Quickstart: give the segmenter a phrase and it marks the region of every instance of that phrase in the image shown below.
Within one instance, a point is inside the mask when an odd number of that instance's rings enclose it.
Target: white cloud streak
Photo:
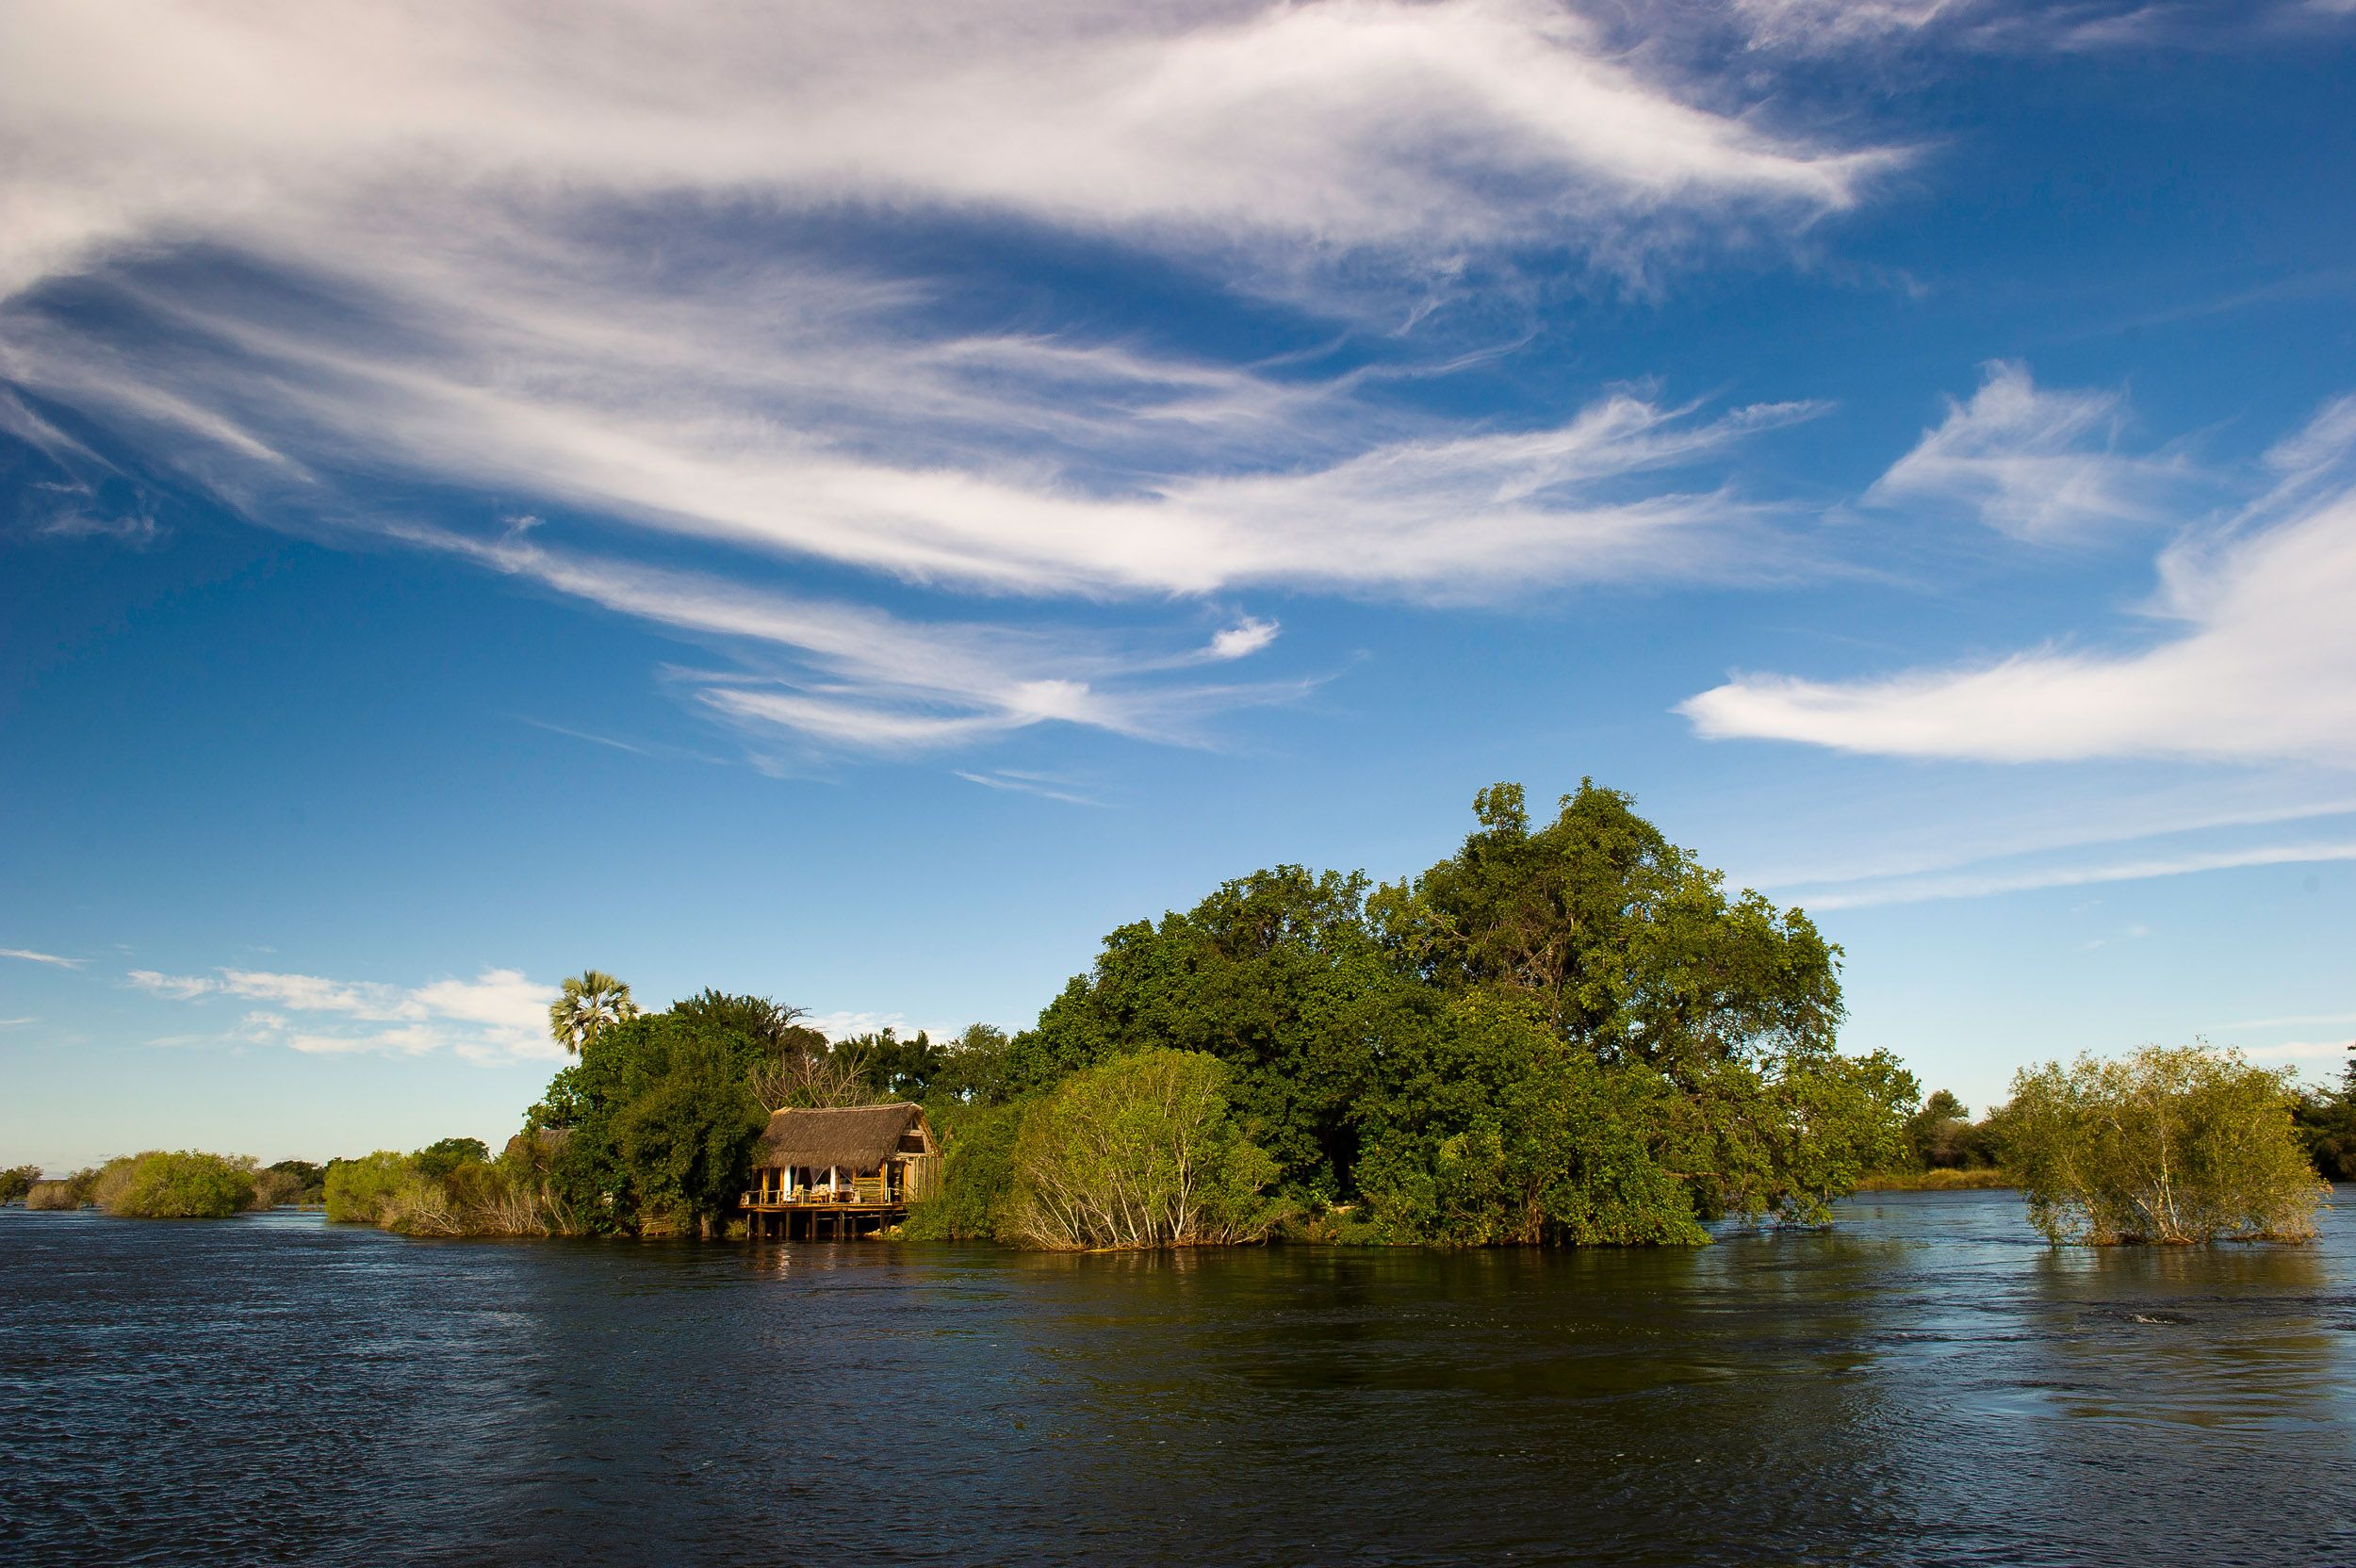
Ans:
[[[75,969],[82,967],[88,960],[58,956],[28,949],[0,948],[0,957],[30,962],[50,966]]]
[[[1274,641],[1274,623],[1254,621],[1219,632],[1205,648],[1172,655],[1131,651],[1088,637],[971,623],[919,623],[858,605],[796,597],[723,578],[560,554],[517,539],[483,544],[429,529],[403,528],[396,535],[424,547],[449,551],[588,602],[737,649],[787,651],[800,668],[796,675],[681,673],[699,705],[740,725],[790,730],[822,745],[874,752],[910,752],[961,745],[1049,721],[1151,740],[1191,744],[1201,714],[1298,697],[1307,687],[1301,681],[1211,685],[1164,679],[1170,672],[1246,657]]]
[[[219,998],[264,1004],[244,1014],[234,1032],[239,1039],[318,1054],[382,1054],[402,1055],[447,1054],[483,1063],[551,1059],[564,1054],[548,1034],[548,1009],[556,990],[531,981],[520,971],[486,968],[472,980],[446,979],[413,988],[289,973],[226,969],[208,975],[173,975],[147,970],[130,972],[125,979],[135,988],[174,1002],[199,1003]]]
[[[1813,911],[1981,897],[2053,889],[2155,879],[2172,876],[2266,866],[2356,861],[2356,841],[2308,841],[2158,856],[2108,862],[1948,874],[1790,890],[1784,896]]]
[[[2130,47],[2222,48],[2264,39],[2293,39],[2356,15],[2356,0],[2249,0],[2233,6],[2187,6],[2162,0],[1735,0],[1735,18],[1754,49],[1802,56],[1841,54],[1853,57],[1922,45],[1972,52],[2086,54]]]
[[[2336,767],[2356,765],[2356,489],[2334,476],[2356,434],[2351,402],[2341,399],[2269,454],[2266,467],[2276,480],[2266,498],[2222,530],[2185,535],[2163,556],[2153,617],[2179,629],[2173,638],[2136,651],[2106,653],[2051,646],[1981,666],[1842,682],[1746,675],[1679,705],[1704,738],[1783,739],[1856,753],[2016,762],[2143,757],[2254,761],[2298,759]]]

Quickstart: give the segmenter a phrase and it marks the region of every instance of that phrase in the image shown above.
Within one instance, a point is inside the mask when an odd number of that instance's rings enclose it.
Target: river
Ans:
[[[784,1247],[412,1241],[290,1213],[181,1224],[0,1210],[0,1558],[11,1563],[2348,1563],[2356,1560],[2356,1212],[2332,1210],[2315,1247],[2050,1250],[2031,1235],[2010,1193],[1890,1194],[1852,1200],[1832,1233],[1733,1236],[1694,1251],[1432,1252],[1280,1247],[1156,1257],[1066,1257],[879,1242]]]

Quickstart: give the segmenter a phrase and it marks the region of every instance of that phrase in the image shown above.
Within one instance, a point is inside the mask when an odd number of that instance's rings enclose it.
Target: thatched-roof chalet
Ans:
[[[896,1156],[934,1154],[938,1149],[921,1107],[909,1102],[856,1107],[819,1109],[794,1108],[777,1111],[754,1150],[751,1163],[755,1168],[840,1169],[862,1174],[879,1171]]]

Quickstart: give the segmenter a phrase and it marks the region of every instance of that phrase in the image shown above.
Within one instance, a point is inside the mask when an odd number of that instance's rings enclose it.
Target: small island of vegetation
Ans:
[[[891,1234],[1064,1250],[1177,1247],[1270,1240],[1458,1246],[1701,1245],[1714,1220],[1815,1225],[1858,1186],[2021,1186],[2033,1222],[2057,1243],[2311,1236],[2322,1182],[2356,1156],[2356,1069],[2335,1095],[2300,1095],[2292,1078],[2201,1047],[2022,1070],[2009,1103],[1975,1123],[1951,1093],[1928,1098],[1888,1052],[1841,1052],[1840,955],[1801,911],[1726,890],[1721,878],[1636,813],[1629,796],[1587,782],[1534,825],[1519,785],[1497,784],[1475,797],[1476,827],[1454,855],[1410,880],[1279,865],[1223,884],[1189,910],[1121,926],[1025,1031],[974,1025],[946,1043],[890,1031],[830,1041],[790,1005],[713,989],[647,1013],[615,977],[594,970],[566,981],[549,1026],[572,1056],[499,1154],[472,1137],[305,1168],[188,1153],[137,1155],[60,1182],[24,1182],[27,1204],[135,1215],[229,1214],[300,1198],[324,1201],[328,1217],[417,1234],[740,1235],[755,1145],[778,1112],[913,1102],[941,1143],[941,1168]]]

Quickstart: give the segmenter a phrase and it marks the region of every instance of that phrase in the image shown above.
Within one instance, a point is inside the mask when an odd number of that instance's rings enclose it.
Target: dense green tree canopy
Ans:
[[[1042,1089],[1079,1069],[1129,1051],[1157,1049],[1207,1053],[1234,1070],[1227,1090],[1243,1126],[1273,1160],[1284,1188],[1302,1198],[1331,1200],[1344,1196],[1356,1155],[1358,1111],[1377,1084],[1384,1044],[1426,1028],[1427,999],[1381,950],[1365,918],[1366,877],[1284,866],[1226,883],[1189,912],[1122,926],[1109,936],[1091,973],[1074,980],[1012,1046],[1004,1083],[1016,1094]]]
[[[1476,795],[1477,829],[1455,855],[1410,883],[1383,888],[1373,899],[1373,914],[1390,949],[1415,973],[1446,991],[1493,984],[1528,993],[1562,1035],[1610,1059],[1640,1060],[1690,1083],[1728,1060],[1785,1047],[1827,1047],[1842,1015],[1835,950],[1799,911],[1782,911],[1754,892],[1728,899],[1719,877],[1635,813],[1630,796],[1589,783],[1562,800],[1555,822],[1532,831],[1518,784],[1497,784]]]
[[[1145,1049],[1204,1053],[1226,1063],[1238,1122],[1274,1160],[1285,1194],[1311,1204],[1367,1198],[1386,1233],[1477,1240],[1693,1239],[1698,1219],[1732,1213],[1815,1219],[1868,1168],[1904,1159],[1903,1119],[1917,1095],[1912,1080],[1885,1055],[1840,1055],[1838,953],[1800,912],[1725,890],[1719,877],[1635,813],[1628,796],[1587,784],[1533,828],[1518,785],[1493,785],[1475,799],[1477,826],[1457,854],[1413,879],[1370,890],[1364,875],[1282,866],[1227,883],[1189,911],[1121,926],[1030,1029],[988,1056],[990,1095],[1005,1100],[1039,1093],[1092,1063]]]
[[[548,1170],[565,1205],[600,1229],[684,1231],[703,1227],[733,1207],[742,1189],[749,1147],[766,1121],[766,1112],[750,1086],[754,1074],[773,1060],[773,1043],[695,1009],[634,1017],[606,1028],[583,1044],[579,1063],[559,1072],[528,1119],[528,1130],[557,1133]]]

